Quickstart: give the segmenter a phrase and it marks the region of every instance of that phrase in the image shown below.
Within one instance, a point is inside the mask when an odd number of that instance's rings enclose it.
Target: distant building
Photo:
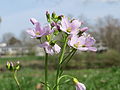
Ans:
[[[97,52],[100,53],[105,52],[109,49],[108,48],[104,43],[100,42],[99,43],[95,43],[97,44],[95,45],[97,49]]]
[[[22,46],[7,46],[7,44],[5,43],[0,43],[0,54],[1,56],[5,56],[16,55],[16,56],[19,55],[26,55],[30,52],[29,51],[28,47]]]
[[[32,49],[33,49],[34,52],[36,56],[43,56],[44,54],[43,49],[37,46],[33,47],[33,48],[30,48],[26,46],[18,45],[16,46],[12,45],[8,45],[5,43],[0,43],[0,56],[20,56],[29,55],[30,54]]]

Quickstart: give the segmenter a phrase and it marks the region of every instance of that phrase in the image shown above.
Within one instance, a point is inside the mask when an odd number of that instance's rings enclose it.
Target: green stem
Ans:
[[[61,79],[67,77],[71,79],[75,77],[68,75],[64,75],[60,77],[59,76],[59,80],[58,78],[59,82],[60,82]],[[57,85],[55,85],[52,90],[54,90],[57,86]],[[64,84],[66,83],[59,83],[58,85]]]
[[[65,65],[67,65],[73,56],[77,50],[78,49],[74,49],[73,53],[72,54],[66,62]]]
[[[45,90],[49,90],[48,83],[48,53],[45,52],[45,82],[46,86],[45,84]]]
[[[19,83],[16,75],[17,71],[14,71],[14,72],[13,76],[15,81],[17,85],[19,90],[21,90],[20,85],[20,83]]]
[[[45,90],[49,90],[48,81],[48,52],[47,54],[45,49],[44,47],[45,57],[45,77],[44,75],[45,79]],[[40,43],[42,43],[42,39],[40,39]],[[47,40],[47,37],[46,38]]]
[[[71,49],[73,50],[62,60],[61,64],[63,64],[68,57],[69,59],[69,56],[73,53],[75,49]]]
[[[62,75],[64,67],[65,68],[66,65],[67,65],[77,50],[76,49],[74,49],[69,53],[70,56],[68,56],[68,59],[66,58],[63,60],[62,65],[66,61],[66,62],[63,67],[61,67],[61,72],[60,72],[60,75]],[[67,59],[67,60],[66,60]]]
[[[56,90],[59,90],[59,84],[58,86],[59,82],[59,76],[61,65],[64,55],[66,46],[67,46],[67,36],[65,39],[64,46],[63,46],[61,54],[59,60],[57,71],[56,79],[56,83],[57,87],[56,85]]]

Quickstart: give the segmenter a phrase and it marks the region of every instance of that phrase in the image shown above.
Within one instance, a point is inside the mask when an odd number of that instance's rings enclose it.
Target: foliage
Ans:
[[[119,82],[120,83],[119,79],[120,73],[120,67],[111,67],[113,68],[99,69],[89,69],[85,70],[87,69],[81,70],[71,70],[63,72],[66,74],[74,75],[74,76],[79,78],[79,80],[85,84],[87,88],[87,90],[98,90],[99,87],[99,90],[120,90],[120,86]],[[44,72],[43,70],[35,69],[26,68],[22,69],[19,73],[18,71],[18,79],[19,79],[21,84],[22,84],[23,89],[21,90],[37,90],[36,87],[40,82],[42,80],[44,80]],[[11,78],[12,76],[10,72],[1,72],[0,79],[0,89],[3,90],[16,90],[17,86],[16,86],[13,78]],[[74,83],[69,82],[68,83],[63,85],[62,88],[62,90],[74,90],[75,88],[72,84]],[[49,81],[54,80],[55,73],[52,69],[49,73]],[[52,82],[51,84],[53,84]],[[42,90],[41,88],[40,90]]]

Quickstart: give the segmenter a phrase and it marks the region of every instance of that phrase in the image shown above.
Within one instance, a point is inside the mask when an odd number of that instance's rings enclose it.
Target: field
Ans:
[[[73,59],[67,68],[65,68],[65,70],[64,74],[68,74],[78,78],[80,82],[84,83],[86,85],[87,89],[88,90],[120,90],[120,70],[119,63],[114,63],[113,64],[110,68],[110,66],[113,61],[117,61],[119,62],[119,54],[117,53],[112,53],[112,55],[116,55],[118,57],[110,56],[109,56],[111,52],[107,52],[107,53],[95,55],[96,54],[88,54],[80,56],[81,61],[76,61],[76,62],[74,61],[78,59],[78,57],[74,57]],[[22,67],[20,71],[18,73],[18,78],[21,84],[22,90],[39,90],[44,90],[44,86],[40,89],[40,85],[41,87],[40,81],[44,81],[44,62],[43,57],[25,56],[26,57],[22,57],[4,58],[0,58],[0,90],[17,90],[16,87],[17,87],[14,80],[11,72],[7,70],[6,71],[5,65],[7,61],[14,61],[19,60],[21,63]],[[49,83],[51,84],[49,85],[53,85],[55,78],[55,65],[52,63],[55,63],[54,60],[49,60],[50,71],[49,72],[49,81],[53,81]],[[63,85],[61,85],[61,90],[75,90],[75,87],[72,81],[69,82]],[[112,60],[112,62],[104,63],[103,64],[104,60]],[[84,61],[85,61],[85,59],[89,60],[89,62],[81,62]],[[91,61],[90,58],[94,61],[92,62],[90,62]],[[102,68],[99,68],[99,66],[101,67],[102,65]],[[73,66],[77,66],[78,67],[75,67]],[[89,57],[89,58],[86,57],[90,56]],[[99,60],[100,63],[98,63]],[[92,65],[91,66],[91,67],[88,66]],[[98,68],[95,68],[96,66]],[[108,65],[107,67],[105,66]],[[96,61],[95,59],[96,57]],[[105,57],[106,59],[104,59]],[[101,63],[100,61],[101,59]],[[97,64],[96,63],[97,60]],[[95,67],[93,67],[94,65]],[[85,66],[87,67],[84,67]],[[104,66],[106,67],[103,67]]]
[[[102,69],[96,69],[74,70],[69,70],[64,72],[65,74],[69,74],[79,78],[79,81],[83,82],[86,85],[87,89],[88,90],[120,90],[120,68],[114,67],[110,68]],[[22,90],[37,90],[36,88],[37,84],[39,84],[41,80],[44,80],[44,75],[43,70],[35,69],[25,68],[21,70],[20,71],[18,74],[19,80],[21,84],[22,88]],[[1,72],[0,79],[0,90],[17,90],[16,87],[16,85],[13,78],[12,77],[12,73],[11,73],[7,71],[8,72]],[[64,84],[61,88],[61,90],[75,90],[75,88],[72,82],[68,82],[70,83]],[[54,79],[55,71],[51,70],[49,73],[49,81],[51,80],[53,81],[55,78]],[[51,86],[53,83],[53,82],[51,82]],[[37,89],[40,90],[42,89]]]

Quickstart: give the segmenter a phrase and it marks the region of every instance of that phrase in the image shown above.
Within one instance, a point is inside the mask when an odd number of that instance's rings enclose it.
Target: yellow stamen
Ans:
[[[36,35],[40,35],[40,32],[36,32]]]
[[[68,27],[66,31],[69,32],[71,32],[72,28],[70,27]]]
[[[75,46],[77,49],[80,44],[80,42],[76,42],[78,43],[74,44],[74,48]]]

